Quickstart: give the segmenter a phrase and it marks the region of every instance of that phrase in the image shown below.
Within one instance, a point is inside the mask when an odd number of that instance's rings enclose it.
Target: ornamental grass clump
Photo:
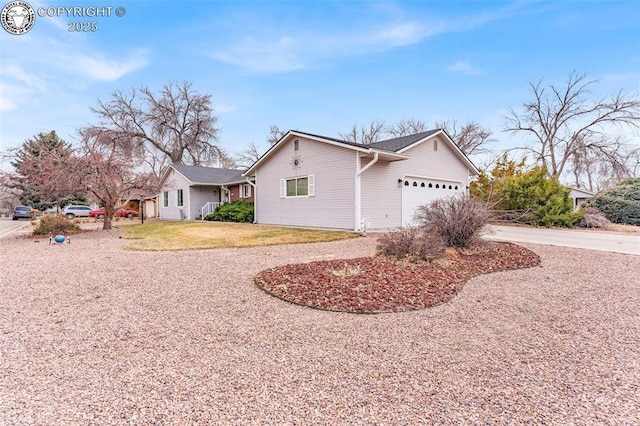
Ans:
[[[435,200],[429,204],[418,207],[415,216],[422,224],[423,231],[427,234],[439,236],[447,247],[465,248],[478,242],[483,230],[490,220],[490,213],[485,202],[479,198],[459,195]]]
[[[427,261],[435,259],[443,254],[445,248],[443,240],[439,235],[424,227],[407,227],[399,230],[383,234],[377,241],[377,250],[381,255],[398,259],[399,260],[408,260],[412,262]]]
[[[579,222],[579,227],[588,228],[606,228],[612,223],[606,217],[605,213],[596,208],[592,207],[585,207],[583,210],[583,217],[580,223]]]
[[[79,226],[64,216],[55,214],[57,215],[46,215],[42,217],[33,232],[34,235],[54,235],[71,233],[79,231]]]

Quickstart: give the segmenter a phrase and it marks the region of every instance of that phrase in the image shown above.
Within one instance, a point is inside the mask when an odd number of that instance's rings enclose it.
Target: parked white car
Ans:
[[[90,206],[76,205],[69,205],[62,210],[62,214],[71,220],[77,217],[88,217],[91,210]]]

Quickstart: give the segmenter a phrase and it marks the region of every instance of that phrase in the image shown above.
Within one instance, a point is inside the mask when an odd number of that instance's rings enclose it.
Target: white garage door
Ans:
[[[428,204],[432,201],[440,198],[447,197],[466,192],[462,182],[457,182],[442,180],[406,177],[404,180],[402,194],[402,226],[410,225],[414,226],[420,223],[413,218],[416,209],[420,206]]]

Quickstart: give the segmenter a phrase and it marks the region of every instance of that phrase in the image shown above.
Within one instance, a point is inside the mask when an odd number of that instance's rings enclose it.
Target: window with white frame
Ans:
[[[249,184],[243,184],[241,185],[240,186],[240,198],[250,198],[251,196],[251,185]]]
[[[285,179],[280,179],[280,198],[299,197],[309,197],[315,195],[315,175],[308,175],[308,176]]]
[[[184,190],[180,189],[178,190],[177,191],[177,206],[180,207],[184,206],[183,191]]]
[[[169,207],[169,193],[168,191],[164,191],[163,194],[163,207]]]

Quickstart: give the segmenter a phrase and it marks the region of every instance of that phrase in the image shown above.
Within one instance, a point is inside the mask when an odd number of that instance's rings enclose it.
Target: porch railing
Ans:
[[[215,209],[219,206],[223,204],[222,202],[208,202],[202,207],[201,212],[201,218],[203,219],[209,214],[213,213]]]

